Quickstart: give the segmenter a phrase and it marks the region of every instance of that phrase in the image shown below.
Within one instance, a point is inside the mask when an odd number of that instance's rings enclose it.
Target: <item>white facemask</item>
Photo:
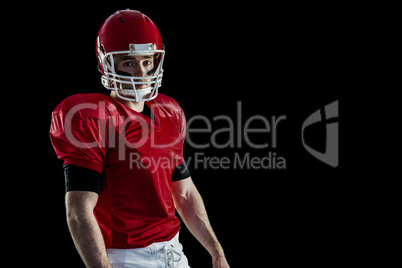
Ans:
[[[110,90],[114,90],[119,98],[130,101],[139,102],[148,101],[157,97],[158,89],[161,85],[163,73],[163,69],[162,68],[165,52],[164,50],[155,50],[153,44],[130,44],[129,51],[123,51],[111,52],[106,54],[98,53],[101,55],[104,68],[105,75],[102,75],[101,80],[103,85]],[[154,56],[157,60],[156,66],[154,66],[153,73],[145,77],[136,77],[124,72],[116,73],[114,66],[114,55],[120,55],[139,56],[146,56],[150,55]],[[149,87],[139,89],[135,88],[145,84]],[[138,82],[145,80],[149,82]]]

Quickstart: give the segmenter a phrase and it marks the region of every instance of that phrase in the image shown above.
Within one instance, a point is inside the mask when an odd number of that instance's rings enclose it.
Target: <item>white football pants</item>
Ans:
[[[177,233],[175,237],[169,241],[163,242],[156,242],[144,248],[124,249],[107,249],[108,258],[113,268],[189,268],[188,261],[182,250],[183,248],[179,240],[179,233]]]

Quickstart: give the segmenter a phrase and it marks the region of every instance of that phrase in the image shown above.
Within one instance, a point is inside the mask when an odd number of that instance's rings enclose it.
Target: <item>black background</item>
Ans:
[[[78,93],[109,93],[101,84],[95,54],[95,41],[98,30],[104,20],[116,10],[129,8],[139,10],[149,16],[159,28],[166,51],[163,83],[160,92],[172,97],[180,103],[188,119],[195,115],[203,115],[210,119],[218,115],[227,115],[235,120],[238,100],[242,103],[243,124],[250,117],[258,114],[266,117],[286,115],[286,120],[279,123],[277,148],[254,149],[244,144],[241,148],[209,149],[195,149],[185,143],[185,157],[194,157],[195,152],[217,157],[249,154],[261,157],[271,151],[286,159],[286,170],[268,169],[196,169],[190,162],[189,167],[194,181],[204,199],[211,223],[224,249],[231,267],[283,267],[289,264],[324,265],[342,263],[343,258],[350,255],[353,210],[349,204],[352,186],[348,177],[352,161],[345,148],[346,113],[348,104],[347,94],[354,86],[348,82],[353,73],[353,61],[349,56],[355,29],[350,25],[351,11],[345,6],[248,5],[217,6],[208,4],[168,5],[142,5],[132,2],[121,5],[108,5],[80,6],[65,2],[45,10],[24,11],[29,15],[20,16],[17,11],[8,23],[20,17],[29,28],[13,37],[23,54],[15,68],[27,76],[24,82],[29,85],[23,95],[28,104],[22,112],[26,123],[32,121],[32,126],[18,138],[21,149],[18,153],[28,166],[13,167],[20,176],[30,178],[26,184],[29,200],[16,211],[16,223],[10,230],[18,244],[36,245],[31,250],[38,253],[39,259],[20,260],[48,267],[84,267],[75,249],[66,224],[64,202],[64,179],[62,163],[55,155],[48,134],[52,110],[66,97]],[[340,161],[338,167],[333,168],[317,160],[304,149],[301,140],[301,125],[309,115],[335,100],[339,100]],[[208,254],[183,225],[180,236],[191,267],[211,267],[211,260]],[[324,151],[325,137],[325,125],[316,125],[305,133],[310,146]],[[271,142],[271,134],[258,133],[249,135],[255,143]],[[193,138],[202,144],[210,138],[199,134]],[[213,124],[213,130],[228,126],[220,121]],[[30,68],[19,68],[20,63]]]

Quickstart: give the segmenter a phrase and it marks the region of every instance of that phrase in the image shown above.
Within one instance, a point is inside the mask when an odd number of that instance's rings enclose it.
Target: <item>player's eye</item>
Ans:
[[[134,66],[135,65],[134,62],[130,61],[126,61],[128,62],[124,62],[123,65],[124,66]]]
[[[152,64],[152,61],[148,60],[147,59],[144,63],[144,65],[147,65],[145,66],[150,65]]]

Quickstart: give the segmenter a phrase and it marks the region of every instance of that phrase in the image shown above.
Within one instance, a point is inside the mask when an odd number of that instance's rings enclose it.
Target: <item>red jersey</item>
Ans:
[[[186,128],[185,118],[182,110],[178,103],[171,98],[159,93],[157,98],[144,103],[149,107],[153,114],[150,118],[127,107],[111,97],[100,94],[78,94],[67,98],[57,106],[52,115],[52,122],[50,131],[51,141],[59,159],[64,160],[64,164],[71,164],[97,171],[103,175],[102,186],[94,213],[100,227],[107,248],[135,248],[144,247],[154,242],[167,241],[173,238],[180,229],[180,221],[175,215],[175,207],[172,195],[172,173],[175,167],[183,163],[183,145]]]

